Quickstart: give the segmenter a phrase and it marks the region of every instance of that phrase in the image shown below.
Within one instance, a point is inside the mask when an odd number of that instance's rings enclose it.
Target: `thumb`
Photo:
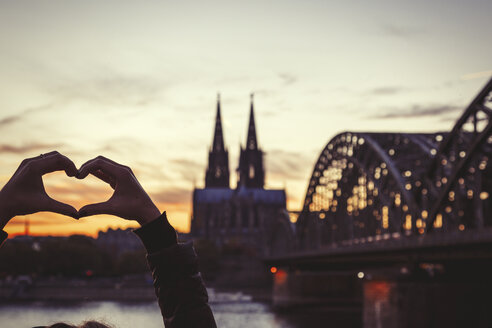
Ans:
[[[112,215],[114,214],[114,210],[110,203],[107,200],[106,202],[91,204],[83,206],[78,212],[79,219],[80,218],[94,215],[103,214],[108,214]]]
[[[49,211],[72,217],[73,218],[77,219],[79,218],[78,211],[73,207],[67,204],[57,201],[53,199],[49,198],[45,207],[46,210]]]

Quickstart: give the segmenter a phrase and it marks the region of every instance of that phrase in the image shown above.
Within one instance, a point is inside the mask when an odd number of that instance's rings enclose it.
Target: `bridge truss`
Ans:
[[[460,231],[492,225],[492,170],[488,160],[492,155],[492,79],[465,110],[451,132],[422,134],[396,133],[363,133],[345,132],[334,137],[323,149],[315,165],[307,190],[302,212],[297,220],[296,229],[301,249],[310,249],[337,244],[354,244],[381,239],[398,238],[404,235],[418,235],[436,231]]]

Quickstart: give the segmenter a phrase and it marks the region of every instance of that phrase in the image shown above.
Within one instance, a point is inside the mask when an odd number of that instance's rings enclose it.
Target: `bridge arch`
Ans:
[[[492,191],[492,171],[489,160],[492,155],[492,78],[479,93],[457,121],[452,130],[442,142],[426,174],[426,181],[432,193],[434,200],[431,204],[423,204],[423,208],[430,213],[429,218],[428,231],[434,230],[436,226],[448,229],[457,229],[462,231],[469,228],[481,228],[485,226],[492,226],[492,201],[489,195]]]
[[[398,235],[409,232],[414,229],[419,210],[418,202],[412,189],[421,187],[422,182],[417,180],[420,172],[424,171],[430,160],[431,152],[436,149],[440,134],[363,133],[344,132],[337,135],[325,146],[314,167],[307,190],[302,212],[297,223],[297,231],[301,246],[305,248],[313,248],[332,243],[359,242],[369,238],[386,238],[389,234]]]
[[[302,249],[318,248],[327,245],[362,243],[380,239],[395,238],[410,234],[421,234],[435,230],[445,231],[492,226],[492,168],[489,162],[492,152],[492,78],[466,110],[450,132],[442,132],[423,134],[397,133],[365,133],[343,132],[334,137],[323,149],[314,167],[308,186],[301,213],[296,224],[298,244]]]

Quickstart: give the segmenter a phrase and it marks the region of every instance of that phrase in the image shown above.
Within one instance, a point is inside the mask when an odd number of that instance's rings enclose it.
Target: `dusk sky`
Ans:
[[[161,211],[166,210],[172,224],[182,231],[189,231],[193,186],[203,187],[209,147],[212,141],[217,93],[221,93],[225,143],[229,150],[231,173],[237,168],[239,145],[245,142],[249,112],[249,94],[254,92],[258,141],[265,152],[267,188],[286,188],[289,210],[300,210],[312,169],[322,148],[336,134],[345,131],[429,132],[450,130],[466,106],[492,75],[492,45],[490,41],[492,0],[430,1],[317,1],[312,0],[230,1],[134,1],[0,0],[0,185],[5,184],[23,159],[56,150],[71,158],[77,166],[100,154],[131,167]],[[110,216],[97,216],[77,221],[57,214],[40,213],[29,216],[32,233],[60,235],[75,233],[94,234],[109,227],[136,226],[130,222]],[[109,198],[112,190],[94,177],[79,181],[56,172],[44,178],[49,195],[77,207]],[[25,217],[18,217],[5,227],[8,233],[22,233]],[[236,175],[231,174],[231,185],[235,187]]]

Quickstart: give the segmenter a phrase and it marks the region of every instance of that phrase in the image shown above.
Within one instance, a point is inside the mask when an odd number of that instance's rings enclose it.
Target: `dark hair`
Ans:
[[[105,324],[95,321],[87,321],[82,324],[78,326],[76,326],[64,323],[56,323],[52,325],[48,326],[45,327],[48,328],[111,328],[111,327]]]

